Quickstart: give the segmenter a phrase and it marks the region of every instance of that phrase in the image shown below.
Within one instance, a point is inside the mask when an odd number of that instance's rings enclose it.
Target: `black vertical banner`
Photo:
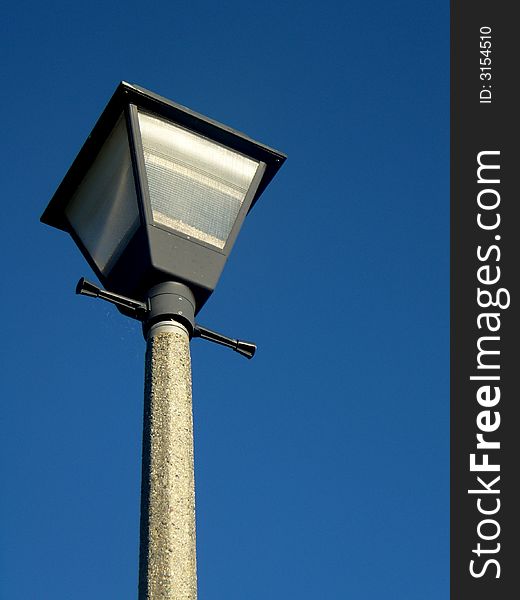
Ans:
[[[520,368],[520,296],[518,283],[520,255],[520,193],[519,112],[520,31],[516,17],[516,3],[504,1],[452,0],[451,8],[451,600],[510,600],[520,596]]]

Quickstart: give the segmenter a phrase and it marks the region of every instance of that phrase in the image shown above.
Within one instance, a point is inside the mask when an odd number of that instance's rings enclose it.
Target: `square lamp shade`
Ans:
[[[41,222],[69,232],[103,285],[111,291],[143,300],[151,286],[167,281],[185,283],[194,293],[198,311],[213,291],[246,215],[286,159],[285,155],[253,140],[238,132],[139,87],[121,82],[42,216]]]

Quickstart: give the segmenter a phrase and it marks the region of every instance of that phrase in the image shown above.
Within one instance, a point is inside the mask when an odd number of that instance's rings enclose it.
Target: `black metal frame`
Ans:
[[[70,233],[89,264],[104,286],[117,293],[143,299],[150,288],[159,283],[174,280],[189,286],[195,295],[198,312],[214,289],[246,215],[284,162],[285,155],[253,140],[241,133],[137,86],[121,82],[41,217],[42,222]],[[217,247],[153,222],[138,116],[139,111],[162,118],[255,160],[260,164],[223,249]],[[65,213],[66,206],[96,158],[102,146],[122,115],[125,119],[141,224],[110,272],[105,274],[100,272],[81,241],[68,222]]]

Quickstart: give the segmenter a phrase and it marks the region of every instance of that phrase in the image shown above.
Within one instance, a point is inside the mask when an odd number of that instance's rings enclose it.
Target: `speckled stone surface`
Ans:
[[[197,596],[196,571],[194,465],[190,351],[188,334],[181,328],[173,328],[169,331],[159,333],[148,339],[146,361],[144,423],[143,436],[143,464],[141,514],[141,533],[139,587],[139,600],[195,600]]]

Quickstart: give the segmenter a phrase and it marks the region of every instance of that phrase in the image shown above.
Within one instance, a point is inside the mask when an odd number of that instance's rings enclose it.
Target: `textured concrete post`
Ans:
[[[182,325],[174,322],[156,324],[148,335],[146,359],[141,506],[141,528],[139,578],[139,600],[197,600],[196,569],[194,464],[190,350],[188,333]]]

